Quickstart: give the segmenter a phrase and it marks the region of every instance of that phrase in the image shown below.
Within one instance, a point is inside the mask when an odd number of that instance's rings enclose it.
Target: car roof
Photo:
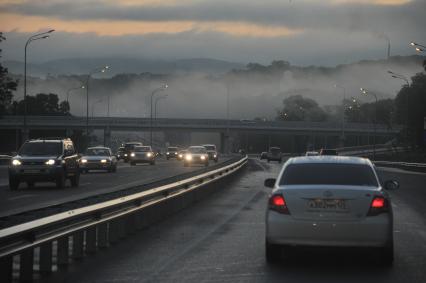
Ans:
[[[203,147],[205,146],[191,146],[187,149],[196,148],[206,149]]]
[[[103,149],[110,150],[110,148],[106,147],[98,146],[94,146],[96,147],[90,147],[86,149]]]
[[[360,157],[342,156],[300,156],[302,157],[298,157],[290,158],[287,162],[287,164],[296,164],[317,163],[330,163],[351,164],[368,165],[372,165],[371,161],[369,159]]]
[[[204,144],[201,146],[216,146],[213,144]]]
[[[61,143],[64,141],[62,140],[55,140],[45,139],[47,140],[42,139],[38,139],[36,140],[30,140],[26,142],[31,143]]]

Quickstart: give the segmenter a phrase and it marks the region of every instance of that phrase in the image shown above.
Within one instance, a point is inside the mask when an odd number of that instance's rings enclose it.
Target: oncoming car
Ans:
[[[325,157],[298,157],[289,159],[284,165],[277,179],[265,179],[265,186],[274,188],[269,198],[266,216],[266,258],[268,262],[276,261],[286,250],[287,246],[361,247],[371,248],[384,264],[391,264],[393,260],[393,218],[391,200],[386,190],[396,189],[399,185],[396,181],[387,181],[381,186],[373,165],[370,160],[356,157],[323,156]]]
[[[213,144],[204,144],[206,145],[201,145],[206,148],[208,156],[210,160],[214,160],[217,163],[219,159],[218,153],[215,145]]]
[[[140,146],[144,145],[140,142],[128,142],[124,144],[124,156],[123,158],[125,162],[129,162],[130,158],[130,155],[132,151],[133,151],[136,146]]]
[[[166,155],[166,159],[169,160],[171,158],[176,158],[177,160],[178,156],[178,148],[176,147],[168,147],[167,150]]]
[[[209,159],[206,148],[202,146],[192,146],[187,149],[187,151],[184,156],[184,166],[186,167],[193,164],[204,164],[204,166],[208,166],[209,164]]]
[[[150,165],[154,165],[155,163],[155,154],[152,149],[151,146],[136,146],[130,154],[130,163],[132,166],[137,164],[138,163],[149,163]]]
[[[86,173],[90,170],[105,170],[109,172],[116,172],[117,168],[117,159],[112,153],[110,148],[104,147],[91,147],[86,150],[85,154],[81,157],[80,162],[80,170],[82,173]]]

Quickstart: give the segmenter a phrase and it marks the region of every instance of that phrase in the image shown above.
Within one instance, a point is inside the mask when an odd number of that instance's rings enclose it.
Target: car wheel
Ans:
[[[75,175],[70,178],[72,188],[73,187],[78,187],[79,185],[80,177],[80,173],[76,173]]]
[[[206,168],[209,164],[207,161],[205,164],[205,166]]]
[[[35,184],[34,182],[27,182],[27,185],[28,189],[33,189]]]
[[[270,159],[267,159],[268,164],[270,161]]]
[[[10,190],[17,190],[19,187],[20,182],[19,179],[15,178],[13,178],[9,177],[9,186]]]
[[[130,162],[131,167],[132,166],[135,166],[137,164],[134,162]]]
[[[56,188],[60,189],[65,187],[65,174],[66,173],[62,172],[56,177]]]
[[[218,161],[218,159],[213,160],[215,161],[216,164]]]
[[[117,171],[117,165],[115,165],[112,170],[113,173],[116,173]]]
[[[151,165],[155,165],[155,161],[151,161],[150,164]]]
[[[266,242],[265,247],[265,253],[266,261],[271,264],[272,263],[276,263],[280,258],[280,252],[281,250],[279,245],[273,244]]]

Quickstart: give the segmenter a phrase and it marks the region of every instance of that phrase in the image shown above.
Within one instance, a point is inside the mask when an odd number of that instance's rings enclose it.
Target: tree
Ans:
[[[315,100],[309,98],[305,98],[301,95],[292,95],[282,101],[284,105],[283,109],[278,111],[278,115],[276,118],[277,120],[298,121],[309,121],[318,122],[327,120],[327,115],[325,112],[318,104]]]
[[[27,96],[27,115],[69,115],[69,105],[65,100],[59,103],[59,99],[57,94],[50,93],[48,94],[40,93],[35,96]],[[17,113],[21,115],[24,114],[25,105],[23,100],[19,100],[17,107]]]
[[[426,117],[426,74],[425,72],[421,72],[412,77],[412,82],[410,86],[405,86],[400,90],[395,99],[396,113],[396,118],[399,123],[407,126],[409,142],[421,146],[425,146],[424,140],[424,117]],[[422,64],[426,72],[426,61],[426,59]]]
[[[12,102],[13,94],[12,92],[16,90],[17,86],[17,81],[11,79],[8,75],[8,69],[3,67],[0,62],[0,117],[6,114],[10,107]],[[0,42],[4,41],[6,38],[4,37],[2,32],[0,32]],[[0,48],[0,59],[2,50]]]

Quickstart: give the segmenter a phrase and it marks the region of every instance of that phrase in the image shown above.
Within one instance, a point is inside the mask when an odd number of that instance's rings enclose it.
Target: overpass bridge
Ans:
[[[247,147],[254,136],[267,141],[268,145],[278,143],[273,141],[278,137],[292,137],[292,144],[309,143],[326,146],[337,146],[342,137],[342,124],[331,122],[312,122],[278,121],[238,120],[214,119],[159,118],[154,121],[152,130],[155,132],[188,134],[189,133],[217,133],[220,138],[221,149],[223,149],[229,140],[239,140],[239,146]],[[350,123],[345,123],[344,130],[346,140],[352,145],[370,144],[375,134],[378,143],[391,139],[401,130],[400,126],[391,127],[380,124]],[[92,117],[89,121],[89,130],[104,130],[104,143],[109,145],[112,131],[146,132],[150,130],[150,118],[98,117]],[[72,131],[86,129],[86,117],[68,116],[27,116],[27,126],[30,132],[37,130],[56,130],[63,131],[63,135],[71,135]],[[4,116],[0,121],[0,131],[11,130],[18,132],[22,131],[23,123],[23,116]]]

